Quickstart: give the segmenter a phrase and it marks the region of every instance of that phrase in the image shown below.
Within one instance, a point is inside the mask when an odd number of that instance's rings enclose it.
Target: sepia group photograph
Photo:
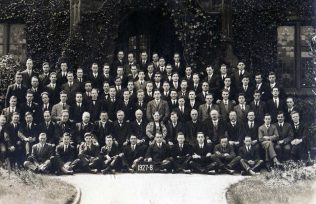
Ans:
[[[316,204],[316,0],[40,0],[0,0],[0,204],[233,204]]]

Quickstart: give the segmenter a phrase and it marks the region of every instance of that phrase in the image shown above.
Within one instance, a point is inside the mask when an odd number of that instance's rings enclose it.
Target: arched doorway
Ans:
[[[165,57],[169,62],[172,58],[174,53],[178,52],[182,53],[182,48],[181,44],[177,39],[174,26],[172,20],[168,17],[164,15],[160,9],[155,9],[153,10],[139,10],[133,11],[125,15],[122,19],[119,24],[118,35],[116,42],[116,50],[122,50],[126,53],[129,52],[133,52],[138,60],[142,51],[147,51],[148,55],[150,56],[155,52],[159,53],[159,55]]]

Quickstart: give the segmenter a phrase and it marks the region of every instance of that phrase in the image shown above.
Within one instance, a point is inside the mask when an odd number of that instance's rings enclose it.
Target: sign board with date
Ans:
[[[136,172],[137,171],[139,173],[154,173],[154,164],[152,163],[141,163],[137,164]]]

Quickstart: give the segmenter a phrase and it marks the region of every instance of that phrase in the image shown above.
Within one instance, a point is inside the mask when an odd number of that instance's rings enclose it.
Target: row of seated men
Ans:
[[[268,169],[270,168],[271,164],[280,165],[279,159],[282,161],[290,159],[297,160],[305,160],[309,146],[308,134],[305,127],[300,121],[300,117],[298,112],[291,112],[292,124],[284,122],[284,112],[279,112],[277,116],[278,122],[271,125],[272,118],[268,113],[264,117],[264,123],[259,126],[255,123],[255,115],[253,111],[249,111],[247,116],[248,120],[246,123],[239,122],[235,111],[229,112],[229,124],[219,118],[219,114],[217,110],[210,111],[210,118],[202,123],[198,123],[198,111],[193,109],[191,112],[192,121],[188,122],[184,125],[179,126],[180,123],[176,112],[171,112],[170,121],[166,126],[162,121],[158,111],[153,114],[154,121],[148,123],[144,126],[141,125],[142,121],[142,110],[136,110],[136,120],[134,126],[124,120],[124,111],[117,111],[117,120],[113,123],[109,120],[106,112],[100,113],[100,120],[94,125],[89,123],[90,115],[87,111],[83,115],[83,122],[71,127],[66,125],[70,123],[69,118],[69,112],[64,109],[62,122],[58,124],[57,133],[47,131],[55,125],[51,120],[49,111],[44,112],[44,117],[46,121],[41,129],[36,130],[35,124],[32,122],[33,118],[31,113],[27,112],[25,116],[26,126],[19,125],[19,114],[15,113],[10,123],[6,125],[6,119],[4,115],[0,115],[1,139],[0,143],[2,160],[7,158],[12,162],[24,162],[33,152],[31,148],[37,141],[37,134],[45,134],[45,139],[50,143],[52,147],[58,146],[63,141],[63,137],[66,133],[70,139],[71,145],[80,150],[80,146],[85,144],[87,134],[93,137],[93,143],[99,147],[105,146],[106,141],[105,136],[110,135],[116,147],[121,151],[131,143],[130,138],[131,135],[135,136],[136,143],[145,148],[150,147],[156,142],[155,138],[158,132],[163,139],[163,143],[170,147],[179,146],[178,136],[180,133],[185,136],[186,144],[194,146],[197,142],[196,137],[198,133],[203,134],[203,141],[210,145],[215,146],[221,143],[221,138],[226,138],[230,146],[236,153],[245,143],[245,137],[251,138],[251,143],[259,153],[260,158],[264,160]],[[90,124],[90,128],[86,128],[80,124]],[[73,128],[77,130],[70,134]],[[59,138],[55,137],[60,134]]]

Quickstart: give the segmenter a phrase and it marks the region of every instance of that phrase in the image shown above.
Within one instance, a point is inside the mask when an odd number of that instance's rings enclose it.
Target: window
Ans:
[[[0,55],[12,54],[13,55],[18,59],[21,61],[26,59],[26,40],[25,33],[24,28],[25,30],[25,25],[23,24],[0,24]]]
[[[136,54],[135,56],[138,61],[140,59],[140,55],[142,51],[147,51],[148,54],[149,52],[149,39],[148,35],[140,34],[141,35],[137,35],[129,37],[128,50]]]
[[[316,87],[316,83],[315,79],[316,73],[316,61],[311,50],[310,43],[312,38],[315,34],[315,27],[303,25],[300,25],[300,23],[296,23],[295,25],[279,26],[277,30],[277,35],[278,42],[277,46],[278,60],[278,73],[283,84],[287,88],[309,88]]]

